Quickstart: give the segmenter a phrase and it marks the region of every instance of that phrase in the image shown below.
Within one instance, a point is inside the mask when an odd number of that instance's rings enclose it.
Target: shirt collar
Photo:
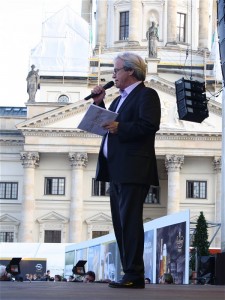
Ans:
[[[119,91],[122,98],[128,96],[135,87],[139,85],[142,81],[137,81],[139,82],[136,82],[129,86],[123,90],[121,90]]]

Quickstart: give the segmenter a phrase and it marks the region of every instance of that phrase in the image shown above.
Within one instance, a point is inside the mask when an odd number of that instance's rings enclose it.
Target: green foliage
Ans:
[[[197,220],[196,230],[195,231],[193,243],[193,247],[195,247],[197,248],[197,252],[199,256],[205,256],[209,255],[209,251],[208,232],[208,226],[205,218],[203,212],[200,212],[200,214]]]
[[[191,249],[190,251],[189,262],[189,268],[194,271],[195,269],[195,249]]]

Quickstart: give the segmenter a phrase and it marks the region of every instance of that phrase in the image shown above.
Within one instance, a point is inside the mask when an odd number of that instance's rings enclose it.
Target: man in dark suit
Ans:
[[[144,243],[143,216],[143,204],[148,193],[150,185],[159,185],[154,145],[155,143],[155,134],[159,130],[161,110],[159,97],[156,91],[150,88],[145,87],[144,82],[146,74],[146,65],[143,59],[134,53],[126,52],[117,56],[114,61],[114,68],[113,77],[116,86],[120,91],[121,96],[116,98],[108,109],[119,113],[115,121],[107,123],[104,127],[109,131],[103,138],[99,154],[98,164],[96,174],[96,180],[101,181],[110,182],[110,201],[113,225],[122,263],[124,275],[120,281],[108,283],[110,287],[119,288],[145,288],[143,255]],[[105,94],[105,89],[100,85],[94,88],[92,92],[97,95],[93,97],[95,104],[105,108],[104,100]]]

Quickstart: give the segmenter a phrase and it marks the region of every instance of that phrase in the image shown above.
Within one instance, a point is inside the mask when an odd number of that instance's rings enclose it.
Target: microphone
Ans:
[[[102,87],[106,90],[110,88],[115,84],[113,83],[115,82],[111,81],[109,82]],[[98,95],[99,94],[92,93],[91,94],[84,98],[84,100],[88,100]]]

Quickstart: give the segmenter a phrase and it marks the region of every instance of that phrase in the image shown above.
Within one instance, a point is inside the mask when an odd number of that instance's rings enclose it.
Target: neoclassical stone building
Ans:
[[[123,51],[134,51],[143,57],[148,65],[148,70],[145,84],[156,89],[160,96],[162,111],[161,126],[156,138],[156,152],[160,183],[160,187],[151,187],[144,208],[144,222],[183,210],[190,209],[191,218],[194,222],[202,210],[208,222],[218,225],[221,221],[221,131],[222,125],[221,96],[217,97],[221,88],[221,78],[216,59],[216,44],[211,44],[212,36],[216,37],[216,1],[140,0],[96,1],[96,8],[91,1],[85,0],[82,9],[82,20],[67,7],[53,15],[45,24],[45,30],[51,27],[49,21],[57,24],[67,32],[82,22],[84,31],[80,33],[80,43],[76,44],[71,33],[64,41],[70,54],[77,51],[68,47],[84,47],[79,55],[90,64],[82,65],[76,55],[72,58],[62,50],[52,52],[51,60],[47,61],[48,56],[40,45],[51,46],[52,37],[43,39],[31,56],[31,62],[39,69],[41,90],[37,92],[35,101],[25,103],[25,107],[1,107],[1,126],[0,223],[0,234],[1,242],[51,242],[72,243],[79,242],[113,231],[111,220],[108,194],[109,184],[95,181],[95,169],[101,138],[102,137],[76,129],[92,101],[83,101],[94,85],[112,80],[113,60],[117,53]],[[209,117],[200,123],[179,120],[176,101],[175,81],[183,77],[206,83]],[[157,57],[148,57],[148,40],[145,34],[153,21],[157,24],[159,38],[157,46]],[[87,33],[88,23],[96,34],[94,49],[91,54],[87,53]],[[107,105],[118,95],[118,90],[114,87],[107,91],[106,101]],[[66,58],[68,63],[62,69],[59,60],[53,59],[56,52],[61,57]],[[220,231],[213,242],[211,247],[220,247]],[[215,232],[215,227],[209,229],[210,240]],[[62,14],[67,16],[65,25]],[[60,32],[53,39],[60,39]],[[76,60],[79,66],[76,70]],[[74,69],[70,66],[73,61]]]

